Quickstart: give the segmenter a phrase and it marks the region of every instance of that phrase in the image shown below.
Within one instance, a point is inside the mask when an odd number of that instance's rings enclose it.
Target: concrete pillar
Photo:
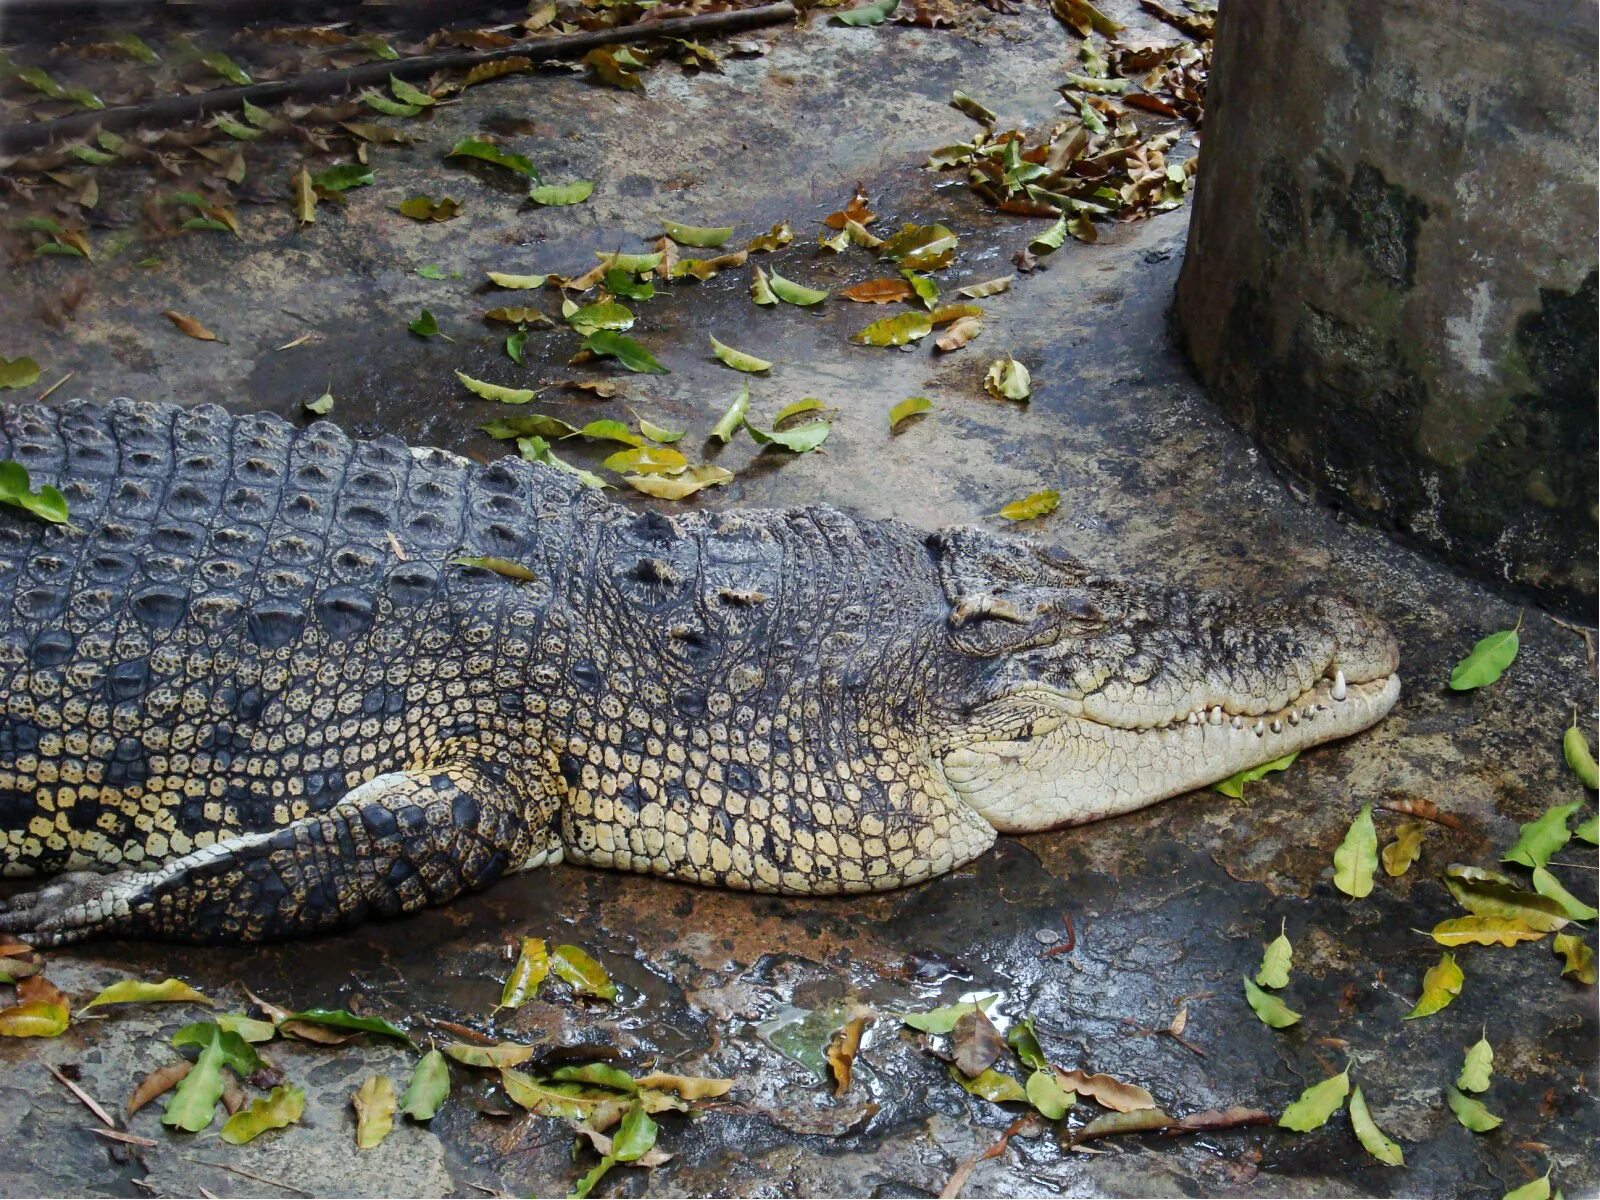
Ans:
[[[1596,4],[1585,0],[1223,0],[1217,28],[1195,203],[1175,310],[1178,334],[1200,378],[1229,416],[1254,434],[1275,462],[1360,518],[1388,527],[1481,575],[1534,591],[1546,602],[1593,620],[1596,594],[1597,508]]]

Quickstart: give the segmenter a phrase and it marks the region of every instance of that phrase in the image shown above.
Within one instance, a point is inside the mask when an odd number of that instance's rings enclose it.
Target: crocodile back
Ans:
[[[436,451],[413,451],[393,437],[358,442],[321,420],[302,429],[271,415],[232,416],[215,404],[184,408],[119,400],[106,405],[0,406],[0,457],[26,466],[35,487],[52,483],[68,499],[72,528],[52,526],[9,508],[0,509],[0,871],[151,861],[203,844],[225,829],[261,830],[330,806],[349,786],[416,753],[405,712],[419,682],[411,671],[466,657],[467,641],[490,642],[504,606],[502,581],[447,565],[454,555],[495,555],[539,566],[560,555],[581,507],[577,484],[558,472],[510,459],[484,466]],[[326,732],[353,723],[367,737],[339,739]]]

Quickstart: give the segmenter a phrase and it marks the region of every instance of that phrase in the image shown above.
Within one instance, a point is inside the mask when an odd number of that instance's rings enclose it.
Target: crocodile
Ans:
[[[357,441],[332,423],[122,400],[0,407],[0,453],[66,496],[70,526],[0,511],[0,874],[54,877],[0,904],[0,930],[46,946],[102,935],[241,944],[318,933],[444,901],[510,873],[564,860],[763,892],[820,895],[891,889],[930,880],[983,854],[1000,834],[1047,830],[1127,812],[1375,724],[1399,698],[1397,642],[1379,621],[1339,598],[1308,596],[1263,602],[1109,577],[1054,549],[965,527],[926,530],[822,507],[663,513],[610,502],[565,471],[511,457],[483,464],[386,436]]]

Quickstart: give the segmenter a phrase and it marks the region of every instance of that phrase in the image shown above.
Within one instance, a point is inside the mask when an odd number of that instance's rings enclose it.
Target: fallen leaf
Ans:
[[[1295,751],[1281,758],[1246,769],[1212,785],[1213,790],[1235,799],[1244,799],[1244,788],[1246,784],[1258,781],[1270,773],[1283,771],[1295,761],[1299,751]]]
[[[931,312],[938,301],[939,293],[936,281],[915,271],[902,269],[902,276],[925,308]]]
[[[1438,963],[1427,971],[1422,982],[1422,993],[1414,1008],[1402,1018],[1408,1020],[1432,1015],[1450,1004],[1459,994],[1464,982],[1464,976],[1450,952],[1445,952]]]
[[[1570,921],[1563,906],[1553,898],[1524,891],[1496,872],[1452,864],[1446,871],[1445,883],[1452,896],[1471,913],[1478,916],[1493,916],[1520,919],[1532,928],[1544,932],[1553,932],[1566,926]]]
[[[224,1141],[234,1145],[246,1144],[267,1130],[283,1128],[300,1120],[304,1112],[305,1096],[301,1089],[292,1085],[278,1085],[267,1096],[255,1098],[248,1107],[230,1116],[222,1126],[221,1136]]]
[[[982,327],[981,318],[974,316],[965,316],[956,320],[945,333],[935,340],[935,346],[941,352],[950,352],[961,348],[981,333]]]
[[[1600,788],[1600,770],[1589,748],[1585,735],[1578,729],[1575,721],[1563,735],[1563,758],[1584,785],[1592,790]]]
[[[1031,377],[1026,367],[1008,354],[1004,358],[993,360],[986,373],[984,383],[986,390],[997,399],[1025,402],[1031,397]]]
[[[829,291],[809,288],[789,280],[775,270],[770,272],[769,283],[772,292],[780,301],[797,306],[812,306],[821,303],[827,299]]]
[[[1600,911],[1573,896],[1545,866],[1534,867],[1532,881],[1535,892],[1558,903],[1569,918],[1575,921],[1590,921],[1600,918]]]
[[[545,438],[537,436],[530,436],[517,438],[518,454],[526,460],[539,463],[570,474],[584,486],[593,490],[603,490],[612,486],[599,476],[566,462],[554,454]]]
[[[1513,662],[1519,649],[1519,631],[1521,622],[1519,616],[1518,627],[1491,634],[1477,642],[1469,654],[1456,664],[1449,679],[1449,686],[1456,691],[1472,690],[1486,686],[1496,681]]]
[[[654,423],[645,418],[639,417],[638,422],[641,433],[647,438],[660,444],[668,444],[678,442],[685,434],[686,430],[674,430]]]
[[[1464,1094],[1454,1086],[1450,1086],[1445,1090],[1449,1106],[1462,1126],[1475,1133],[1487,1133],[1502,1124],[1502,1118],[1494,1115],[1479,1101]]]
[[[755,236],[746,246],[747,252],[771,252],[791,243],[794,235],[788,221],[783,221],[773,225],[768,233]]]
[[[889,429],[892,434],[905,420],[913,416],[930,411],[933,407],[932,402],[925,397],[915,396],[906,398],[893,406],[888,413]]]
[[[1026,1017],[1013,1023],[1006,1033],[1006,1044],[1010,1046],[1024,1064],[1037,1070],[1049,1070],[1049,1063],[1039,1042],[1032,1017]]]
[[[55,995],[31,999],[21,992],[20,984],[29,984],[44,977],[35,975],[21,980],[19,984],[19,995],[21,1002],[0,1011],[0,1037],[55,1037],[66,1031],[71,1019],[70,1008],[64,996],[52,987],[48,990]]]
[[[1369,895],[1372,890],[1377,862],[1377,836],[1372,817],[1372,806],[1368,804],[1362,807],[1333,856],[1335,886],[1346,895],[1359,899]]]
[[[911,298],[915,294],[910,283],[904,278],[879,278],[866,281],[841,290],[838,294],[843,298],[859,303],[889,303]]]
[[[733,473],[724,468],[711,464],[698,464],[677,475],[624,475],[624,481],[636,490],[662,499],[679,500],[695,493],[706,487],[724,485],[733,478]]]
[[[82,1008],[82,1012],[107,1004],[166,1002],[194,1003],[209,1006],[215,1005],[213,1001],[187,984],[175,978],[170,978],[158,983],[150,983],[134,980],[123,980],[104,988]]]
[[[410,197],[397,206],[397,212],[416,221],[437,222],[448,221],[459,216],[461,212],[460,202],[447,196],[437,202],[421,194]]]
[[[221,1054],[223,1063],[242,1076],[247,1077],[262,1069],[265,1064],[252,1044],[237,1033],[222,1029],[215,1021],[202,1021],[183,1026],[171,1036],[171,1044],[176,1048],[192,1045],[203,1049],[215,1041]]]
[[[307,411],[315,415],[323,416],[332,411],[335,402],[331,392],[325,391],[322,395],[313,400],[304,401],[303,406]]]
[[[1550,1200],[1551,1194],[1550,1172],[1548,1169],[1545,1175],[1504,1193],[1502,1200]],[[1556,1195],[1560,1195],[1559,1190]]]
[[[186,1077],[195,1065],[187,1060],[180,1060],[152,1071],[139,1082],[130,1094],[125,1107],[126,1114],[130,1116],[153,1100],[168,1092]]]
[[[643,275],[655,270],[663,265],[665,260],[665,251],[651,254],[626,254],[619,252],[607,252],[595,251],[596,257],[601,260],[601,267],[605,270],[620,270],[633,275]]]
[[[370,185],[374,180],[374,175],[371,169],[359,163],[346,163],[334,165],[312,177],[312,182],[315,187],[327,192],[341,192],[353,188]]]
[[[873,322],[849,339],[856,344],[887,347],[904,345],[927,336],[931,333],[933,326],[927,313],[917,312],[908,312]]]
[[[524,290],[543,288],[551,276],[545,274],[514,274],[492,271],[487,271],[485,276],[499,288]]]
[[[1439,944],[1449,946],[1470,944],[1511,946],[1521,941],[1536,940],[1545,936],[1548,931],[1535,930],[1520,918],[1492,916],[1470,916],[1442,921],[1431,930],[1432,939]]]
[[[1087,1074],[1080,1069],[1065,1070],[1054,1068],[1057,1079],[1063,1089],[1086,1096],[1102,1106],[1120,1112],[1157,1108],[1153,1096],[1140,1086],[1122,1082],[1106,1074]]]
[[[897,1014],[903,1023],[922,1032],[940,1035],[951,1033],[960,1017],[976,1007],[987,1011],[998,999],[998,995],[990,994],[975,999],[941,1007],[921,1013],[903,1013]]]
[[[1544,867],[1552,855],[1570,840],[1568,823],[1572,815],[1584,807],[1582,801],[1553,807],[1536,820],[1522,825],[1517,840],[1502,858],[1502,862],[1512,862],[1533,868]]]
[[[666,235],[678,244],[698,248],[716,248],[722,246],[732,235],[736,226],[720,227],[698,227],[663,219],[662,225]]]
[[[994,1065],[1004,1051],[1004,1044],[998,1031],[981,1008],[973,1006],[957,1019],[951,1034],[954,1065],[969,1078],[976,1078]]]
[[[668,371],[640,344],[622,334],[608,330],[600,330],[588,335],[583,344],[583,348],[600,357],[613,357],[628,370],[638,373],[649,373],[664,374]]]
[[[833,1073],[835,1082],[834,1094],[836,1098],[844,1095],[850,1087],[854,1060],[860,1048],[863,1033],[873,1018],[869,1015],[857,1015],[834,1032],[825,1051],[825,1057]]]
[[[446,1056],[464,1065],[481,1068],[503,1069],[518,1066],[530,1060],[538,1050],[536,1046],[507,1042],[485,1045],[458,1042],[446,1043],[440,1048]]]
[[[843,12],[833,13],[832,20],[837,23],[853,27],[876,26],[882,24],[899,7],[899,0],[871,0],[871,2]]]
[[[222,1096],[225,1086],[222,1069],[225,1061],[220,1032],[214,1029],[192,1069],[182,1078],[165,1107],[162,1124],[196,1133],[208,1127],[214,1117],[216,1106]]]
[[[1038,1067],[1030,1073],[1025,1085],[1026,1098],[1040,1114],[1051,1120],[1060,1120],[1076,1102],[1076,1094],[1064,1090],[1052,1070],[1047,1067]]]
[[[1490,1086],[1494,1057],[1492,1047],[1482,1035],[1479,1041],[1466,1050],[1462,1066],[1454,1085],[1461,1090],[1479,1093],[1486,1091]]]
[[[594,182],[577,180],[564,184],[542,184],[529,189],[528,198],[535,203],[544,206],[571,206],[581,203],[589,198],[595,187]]]
[[[34,359],[25,356],[12,360],[0,357],[0,388],[9,389],[18,389],[30,386],[38,380],[41,372],[40,366]]]
[[[545,940],[529,937],[521,937],[518,956],[504,985],[498,1007],[514,1009],[519,1007],[535,995],[549,973],[549,958]]]
[[[214,341],[218,340],[215,334],[210,331],[194,318],[184,315],[172,310],[163,310],[161,314],[167,318],[181,331],[192,338],[199,340]]]
[[[1158,1108],[1153,1107],[1144,1109],[1112,1112],[1100,1115],[1081,1128],[1070,1140],[1073,1145],[1109,1136],[1157,1131],[1167,1129],[1174,1124],[1173,1118]]]
[[[941,224],[922,226],[909,223],[902,226],[901,231],[878,245],[877,249],[882,256],[896,260],[903,269],[914,271],[936,270],[948,266],[952,259],[959,240],[953,232]]]
[[[62,493],[52,485],[43,485],[36,492],[32,487],[31,478],[25,467],[15,461],[3,460],[0,464],[0,503],[21,509],[53,524],[67,524],[69,517],[68,505]]]
[[[610,1002],[616,1002],[617,990],[609,975],[599,963],[579,947],[571,945],[559,945],[551,956],[551,968],[554,974],[579,992]]]
[[[1426,825],[1419,821],[1406,821],[1397,828],[1395,840],[1384,847],[1381,858],[1385,872],[1392,877],[1402,876],[1420,855]]]
[[[1361,1145],[1377,1160],[1391,1166],[1404,1166],[1404,1157],[1401,1148],[1383,1133],[1372,1117],[1360,1087],[1356,1086],[1349,1098],[1349,1115],[1353,1131]]]
[[[1569,976],[1586,985],[1594,985],[1597,979],[1596,954],[1577,934],[1557,934],[1552,943],[1553,951],[1564,958],[1565,962],[1561,972],[1562,976]]]
[[[1245,976],[1243,982],[1247,1001],[1258,1018],[1265,1024],[1274,1029],[1284,1029],[1299,1023],[1301,1015],[1288,1007],[1281,999],[1257,986],[1254,981]]]
[[[537,179],[538,175],[530,159],[523,155],[508,151],[497,144],[480,138],[466,138],[459,141],[444,155],[445,159],[466,157],[493,164],[530,178]]]
[[[727,365],[739,371],[749,373],[757,373],[769,370],[773,364],[771,362],[735,349],[719,341],[714,335],[709,338],[715,357]]]
[[[553,327],[555,323],[539,309],[528,306],[502,306],[487,311],[484,315],[484,319],[501,323]]]
[[[980,299],[989,297],[1009,291],[1014,281],[1015,276],[1005,276],[966,286],[958,289],[958,294],[973,299]]]
[[[752,300],[758,305],[769,306],[778,304],[778,299],[770,285],[770,281],[765,271],[758,265],[752,265],[752,281],[750,285],[750,293]]]
[[[989,1068],[970,1078],[953,1064],[949,1068],[949,1075],[968,1092],[995,1103],[1014,1102],[1027,1102],[1028,1096],[1023,1084],[1010,1075]]]
[[[1343,1106],[1350,1089],[1348,1069],[1340,1074],[1327,1078],[1305,1089],[1297,1100],[1287,1107],[1278,1120],[1278,1126],[1301,1132],[1307,1132],[1321,1126]]]
[[[726,444],[730,441],[733,435],[744,425],[748,411],[750,396],[748,387],[742,387],[736,398],[712,429],[711,436]]]
[[[1018,522],[1038,518],[1054,511],[1059,505],[1060,495],[1058,491],[1053,489],[1046,489],[1006,504],[998,511],[998,515],[1008,520]]]
[[[721,1097],[731,1091],[734,1081],[730,1079],[711,1077],[697,1077],[657,1072],[653,1072],[637,1080],[638,1087],[642,1090],[669,1090],[675,1092],[686,1100],[694,1101]]]
[[[996,113],[963,91],[954,90],[950,101],[950,105],[984,126],[993,126],[997,120]]]
[[[1255,975],[1255,982],[1261,986],[1277,989],[1287,986],[1293,958],[1292,944],[1286,935],[1286,918],[1280,928],[1280,935],[1265,947],[1261,963]]]
[[[357,1115],[356,1145],[361,1149],[371,1149],[379,1146],[392,1130],[396,1106],[396,1100],[392,1083],[387,1076],[375,1076],[366,1079],[352,1095],[352,1103]]]
[[[279,1026],[283,1030],[291,1021],[299,1025],[313,1025],[345,1031],[371,1033],[401,1041],[413,1049],[417,1048],[415,1042],[406,1032],[385,1019],[371,1016],[359,1016],[344,1010],[320,1009],[310,1009],[290,1014]]]

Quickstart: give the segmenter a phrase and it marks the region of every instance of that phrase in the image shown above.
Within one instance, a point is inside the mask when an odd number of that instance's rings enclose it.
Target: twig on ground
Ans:
[[[116,1129],[116,1122],[97,1101],[53,1065],[47,1062],[44,1064],[47,1070],[99,1119],[108,1129]]]
[[[277,1188],[303,1196],[309,1197],[314,1194],[279,1180],[257,1174],[230,1164],[201,1159],[185,1155],[186,1161],[219,1169]]]

